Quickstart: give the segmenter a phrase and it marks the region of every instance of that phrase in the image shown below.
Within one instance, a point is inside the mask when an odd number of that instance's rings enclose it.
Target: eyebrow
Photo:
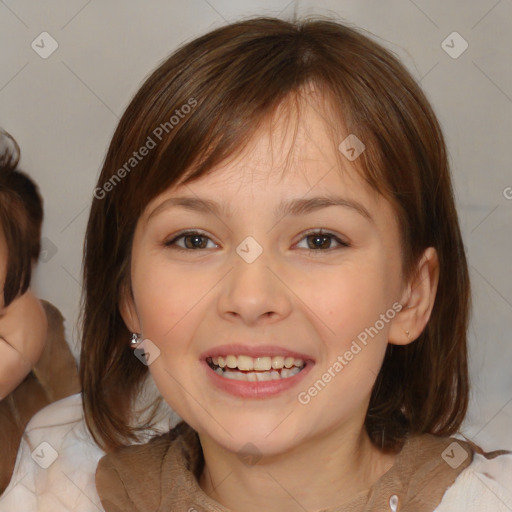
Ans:
[[[369,211],[360,203],[354,200],[350,200],[339,196],[326,195],[310,198],[299,198],[290,200],[280,204],[274,212],[275,217],[296,216],[304,215],[327,207],[338,206],[348,208],[358,213],[372,223],[375,222]],[[215,201],[207,199],[192,197],[174,197],[166,200],[153,210],[148,217],[148,220],[163,211],[175,207],[180,207],[192,211],[207,213],[213,213],[218,216],[225,215],[232,215],[224,203],[222,205]]]

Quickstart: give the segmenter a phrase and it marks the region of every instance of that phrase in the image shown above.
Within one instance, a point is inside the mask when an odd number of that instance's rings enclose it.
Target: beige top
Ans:
[[[184,422],[180,422],[172,431],[155,438],[146,444],[127,447],[106,455],[99,462],[96,473],[96,489],[106,512],[177,512],[204,511],[231,512],[204,493],[198,482],[204,463],[200,442],[197,433]],[[408,438],[401,451],[397,454],[394,465],[370,488],[359,493],[346,502],[323,512],[374,512],[378,511],[409,512],[432,512],[441,501],[444,493],[454,482],[457,477],[473,460],[474,446],[454,438],[443,438],[425,434]],[[451,443],[457,443],[455,450]]]

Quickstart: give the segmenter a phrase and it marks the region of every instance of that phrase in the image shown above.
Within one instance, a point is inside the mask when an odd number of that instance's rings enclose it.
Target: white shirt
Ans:
[[[95,475],[97,464],[105,453],[95,444],[85,424],[80,393],[51,404],[37,413],[28,424],[18,454],[11,482],[0,499],[0,512],[105,512],[95,489]],[[447,489],[441,502],[434,512],[512,512],[512,454],[501,455],[491,460],[475,453],[472,463],[460,473],[453,485]],[[158,427],[169,430],[180,418],[175,416],[170,420],[160,422]],[[390,506],[390,512],[396,511]]]

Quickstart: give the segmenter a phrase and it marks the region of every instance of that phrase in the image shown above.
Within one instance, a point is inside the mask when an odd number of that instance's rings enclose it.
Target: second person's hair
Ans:
[[[41,245],[41,230],[43,218],[43,201],[37,186],[29,176],[17,168],[20,156],[20,150],[17,143],[11,135],[4,131],[0,130],[0,225],[4,233],[7,246],[7,269],[3,292],[4,296],[4,306],[8,306],[16,297],[24,293],[30,285],[33,264],[38,261]]]

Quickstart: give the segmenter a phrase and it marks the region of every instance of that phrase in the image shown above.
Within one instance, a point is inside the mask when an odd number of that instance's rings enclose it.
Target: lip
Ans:
[[[240,381],[232,379],[228,379],[217,374],[207,363],[206,357],[212,357],[208,355],[200,361],[204,367],[209,379],[216,388],[224,392],[237,397],[246,398],[256,398],[260,399],[272,397],[280,394],[298,385],[310,371],[315,364],[311,360],[307,361],[303,369],[296,375],[284,379],[256,382]]]
[[[215,347],[204,352],[200,356],[201,361],[205,361],[209,357],[214,357],[232,355],[246,355],[254,358],[268,356],[272,357],[277,356],[292,357],[296,359],[301,359],[307,362],[315,363],[315,361],[312,357],[306,354],[295,352],[285,348],[272,345],[250,346],[246,346],[238,344],[227,344]],[[299,375],[304,372],[300,372]]]

